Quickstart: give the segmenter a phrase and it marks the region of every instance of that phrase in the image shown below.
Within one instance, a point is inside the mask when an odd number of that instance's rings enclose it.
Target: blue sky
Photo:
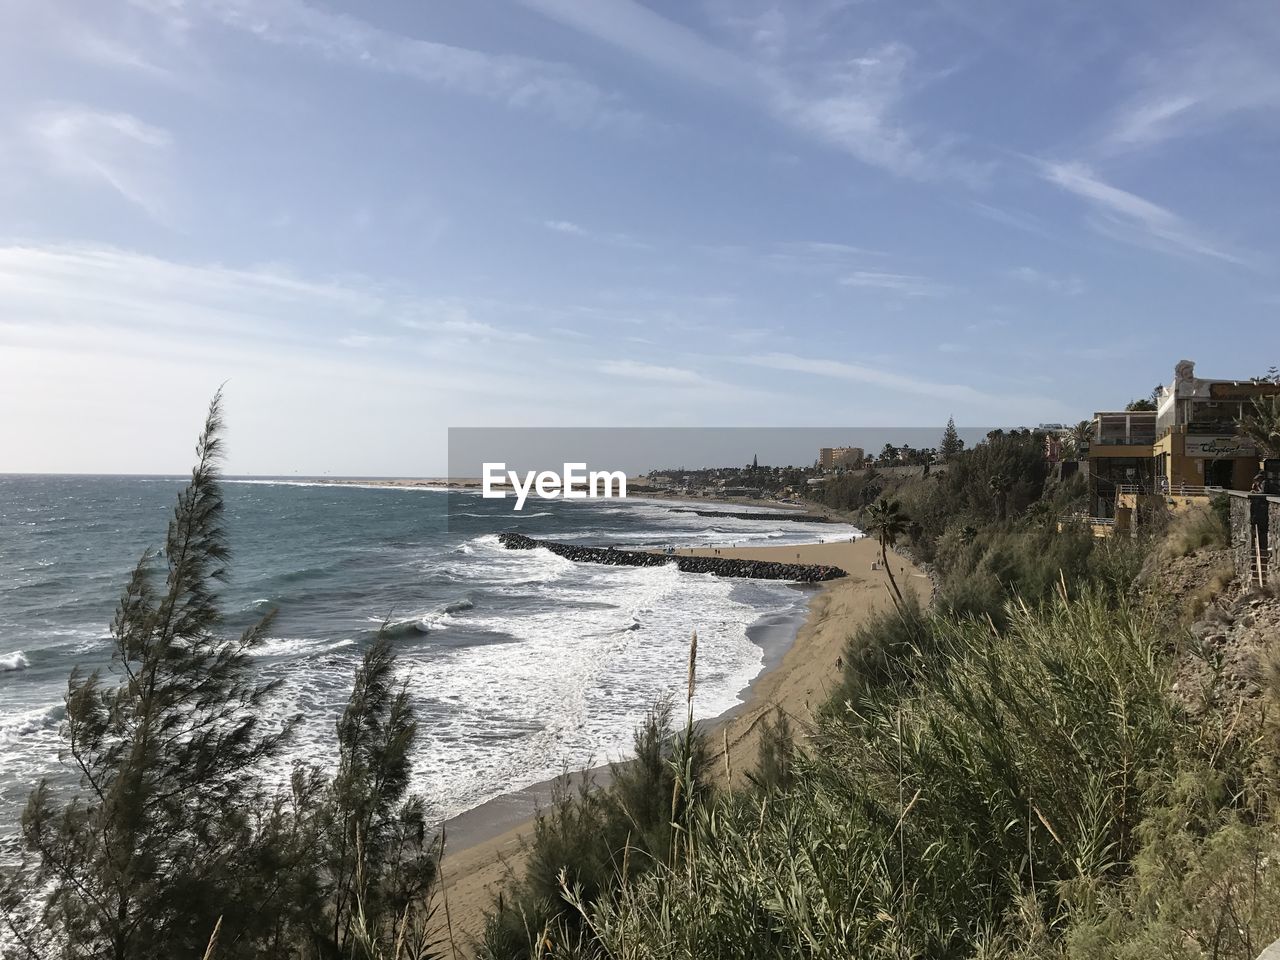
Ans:
[[[698,0],[643,4],[629,0],[110,0],[0,1],[0,441],[0,470],[167,472],[185,467],[203,402],[225,379],[235,473],[431,474],[443,470],[448,425],[861,425],[1020,424],[1076,419],[1147,393],[1185,356],[1205,375],[1249,377],[1280,361],[1280,8],[1273,3],[938,0]]]

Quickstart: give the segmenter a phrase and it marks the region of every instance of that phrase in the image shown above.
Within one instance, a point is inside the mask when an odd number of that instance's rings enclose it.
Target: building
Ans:
[[[1117,530],[1130,526],[1149,497],[1159,497],[1167,507],[1178,509],[1208,495],[1207,489],[1248,490],[1259,469],[1259,451],[1238,433],[1237,422],[1247,414],[1255,398],[1280,394],[1280,384],[1263,381],[1196,378],[1192,361],[1178,363],[1172,384],[1160,388],[1156,411],[1102,411],[1094,414],[1088,454],[1091,517],[1114,519]]]
[[[1215,380],[1196,377],[1192,361],[1183,361],[1176,366],[1174,382],[1163,390],[1158,406],[1153,456],[1156,461],[1155,475],[1162,491],[1168,492],[1186,488],[1221,487],[1225,489],[1247,490],[1258,470],[1260,452],[1247,440],[1238,435],[1236,424],[1250,409],[1255,398],[1280,394],[1280,384],[1263,381]]]
[[[1156,437],[1157,412],[1153,411],[1101,411],[1094,414],[1088,451],[1089,469],[1090,516],[1104,518],[1115,518],[1119,494],[1131,488],[1152,492],[1154,473],[1153,448]]]
[[[818,462],[819,468],[825,471],[833,470],[839,467],[859,467],[865,458],[865,451],[859,447],[834,447],[832,448],[820,448]]]

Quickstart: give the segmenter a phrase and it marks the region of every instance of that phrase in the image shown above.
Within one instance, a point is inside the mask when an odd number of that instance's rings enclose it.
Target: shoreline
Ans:
[[[795,587],[809,596],[782,614],[766,614],[747,630],[763,652],[763,667],[740,694],[740,702],[715,718],[697,722],[707,739],[714,778],[723,786],[725,779],[724,744],[728,744],[734,783],[754,767],[764,721],[779,706],[789,715],[799,736],[839,678],[838,663],[850,634],[874,612],[890,606],[885,575],[871,572],[871,563],[879,558],[879,545],[865,536],[856,540],[795,545],[730,548],[685,548],[677,554],[841,565],[849,576],[817,585]],[[453,933],[461,946],[480,933],[484,914],[491,906],[496,889],[519,863],[523,839],[532,826],[536,809],[549,805],[556,780],[548,780],[500,796],[443,822],[447,843],[441,872]],[[915,590],[927,601],[932,584],[905,556],[889,554],[902,588]],[[608,764],[584,771],[597,786],[607,783]],[[582,774],[573,772],[569,782],[579,784]]]
[[[450,848],[459,854],[500,837],[513,828],[529,825],[537,811],[550,803],[557,779],[548,779],[495,797],[444,821]],[[808,596],[783,611],[766,614],[750,625],[747,634],[762,651],[763,667],[739,693],[741,701],[716,716],[696,721],[696,725],[705,733],[716,731],[751,706],[755,690],[782,661],[806,622],[813,601],[822,590],[822,585],[795,585],[796,593]],[[570,771],[568,780],[576,785],[585,773],[598,786],[607,785],[610,763],[604,762],[580,771]],[[720,756],[720,744],[712,744],[714,756]]]

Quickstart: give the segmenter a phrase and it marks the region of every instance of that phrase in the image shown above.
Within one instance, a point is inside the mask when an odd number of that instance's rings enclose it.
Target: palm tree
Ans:
[[[867,508],[869,531],[875,535],[879,540],[883,565],[893,591],[900,605],[904,599],[895,579],[887,555],[887,550],[896,545],[897,539],[908,530],[911,519],[902,509],[899,501],[882,497]]]
[[[1077,460],[1083,459],[1084,453],[1088,447],[1092,438],[1092,422],[1083,419],[1070,429],[1069,438],[1073,457]]]
[[[1267,397],[1255,397],[1252,404],[1252,410],[1239,420],[1237,426],[1240,434],[1253,442],[1262,457],[1267,458],[1280,457],[1280,394]]]
[[[1013,482],[1007,475],[1001,472],[997,472],[988,479],[988,487],[997,499],[999,515],[999,519],[1002,523],[1006,519],[1008,494],[1012,488]]]

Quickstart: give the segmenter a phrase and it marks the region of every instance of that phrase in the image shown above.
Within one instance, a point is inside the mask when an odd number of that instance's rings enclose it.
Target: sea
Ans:
[[[362,653],[381,629],[389,631],[419,722],[413,785],[439,820],[570,770],[628,757],[633,730],[653,701],[667,693],[683,696],[690,636],[698,631],[696,717],[713,718],[740,703],[748,686],[794,637],[813,588],[782,582],[741,580],[678,572],[673,566],[638,568],[573,563],[543,549],[510,552],[497,542],[507,529],[554,541],[629,548],[785,544],[855,536],[855,527],[781,520],[763,508],[757,520],[688,512],[692,504],[666,500],[530,500],[519,514],[505,501],[436,488],[254,478],[224,480],[232,575],[220,594],[227,632],[238,631],[273,609],[278,614],[254,661],[263,676],[283,681],[268,708],[272,722],[296,714],[302,719],[287,756],[265,774],[285,778],[294,761],[330,767],[336,754],[336,726]],[[76,790],[76,778],[60,757],[64,697],[72,668],[113,676],[109,625],[130,571],[144,550],[160,547],[184,477],[0,476],[0,837],[13,841],[25,797],[42,777],[64,790]],[[749,510],[697,503],[697,510]]]

